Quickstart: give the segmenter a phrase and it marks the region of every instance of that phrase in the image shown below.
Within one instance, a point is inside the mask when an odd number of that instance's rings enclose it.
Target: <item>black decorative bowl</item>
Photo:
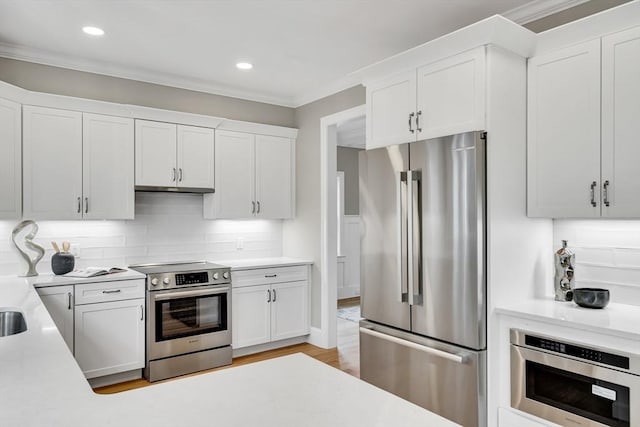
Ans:
[[[598,288],[577,288],[573,290],[573,301],[580,306],[588,308],[603,308],[608,305],[610,298],[609,290]]]

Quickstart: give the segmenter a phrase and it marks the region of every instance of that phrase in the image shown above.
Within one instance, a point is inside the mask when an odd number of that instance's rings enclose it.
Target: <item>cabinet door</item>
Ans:
[[[0,98],[0,219],[16,219],[21,217],[22,185],[21,154],[22,132],[21,105],[17,103]]]
[[[232,345],[234,349],[265,343],[270,341],[271,337],[270,292],[270,285],[260,285],[248,287],[232,289]]]
[[[602,174],[603,200],[602,215],[608,217],[640,217],[640,169],[637,164],[640,157],[640,86],[637,81],[640,74],[640,28],[635,28],[602,38]]]
[[[74,291],[73,286],[53,286],[51,287],[38,288],[37,291],[43,303],[68,347],[73,354],[74,351],[74,318],[73,299]]]
[[[133,219],[135,198],[134,187],[134,119],[83,113],[83,214],[85,219]]]
[[[411,142],[416,140],[415,122],[416,92],[416,78],[415,69],[367,86],[366,97],[366,148],[369,149]]]
[[[534,217],[598,217],[600,213],[600,40],[594,40],[556,52],[535,57],[530,60],[528,66],[528,135],[527,155],[528,215]]]
[[[485,47],[480,47],[475,49],[419,68],[417,72],[417,140],[445,136],[470,131],[485,129]]]
[[[252,134],[227,131],[217,131],[215,147],[215,181],[216,187],[214,197],[213,217],[234,219],[247,218],[253,218],[256,210],[255,199],[255,157],[254,144],[255,136]]]
[[[86,378],[92,378],[141,368],[145,365],[144,298],[130,300],[82,305],[75,306],[75,357]]]
[[[256,216],[262,218],[271,219],[292,218],[292,171],[293,159],[292,140],[288,138],[261,135],[257,135],[255,145],[255,157],[256,201],[257,205]]]
[[[308,286],[306,281],[272,284],[271,322],[271,340],[274,341],[304,335],[309,333]]]
[[[176,124],[140,120],[135,120],[135,167],[136,175],[135,186],[154,186],[173,187],[177,185],[178,172],[176,166]]]
[[[24,217],[32,219],[82,219],[82,113],[71,111],[29,106],[23,106],[23,143]]]
[[[199,188],[203,188],[214,189],[214,130],[206,128],[178,125],[177,128],[177,151],[178,187]]]

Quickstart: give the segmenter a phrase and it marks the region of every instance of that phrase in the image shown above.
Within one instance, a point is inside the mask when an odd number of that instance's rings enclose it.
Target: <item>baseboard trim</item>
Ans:
[[[238,349],[233,349],[233,358],[239,357],[262,352],[275,349],[303,343],[308,342],[306,334],[305,336],[296,337],[257,345],[253,346],[245,347]]]
[[[135,369],[137,370],[128,371],[104,376],[100,377],[92,378],[87,380],[92,388],[97,388],[115,384],[121,383],[138,379],[142,378],[142,369]]]

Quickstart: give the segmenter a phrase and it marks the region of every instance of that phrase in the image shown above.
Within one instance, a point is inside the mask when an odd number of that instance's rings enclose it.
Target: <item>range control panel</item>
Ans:
[[[581,346],[526,334],[525,339],[525,344],[529,346],[552,352],[563,354],[577,358],[625,369],[629,369],[629,358],[627,357]]]

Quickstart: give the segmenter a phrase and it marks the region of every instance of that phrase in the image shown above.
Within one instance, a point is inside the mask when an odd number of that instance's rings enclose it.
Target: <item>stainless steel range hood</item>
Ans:
[[[135,186],[135,191],[146,192],[162,192],[185,193],[197,193],[199,194],[212,193],[216,192],[214,188],[203,188],[181,187],[171,187],[149,186]]]

